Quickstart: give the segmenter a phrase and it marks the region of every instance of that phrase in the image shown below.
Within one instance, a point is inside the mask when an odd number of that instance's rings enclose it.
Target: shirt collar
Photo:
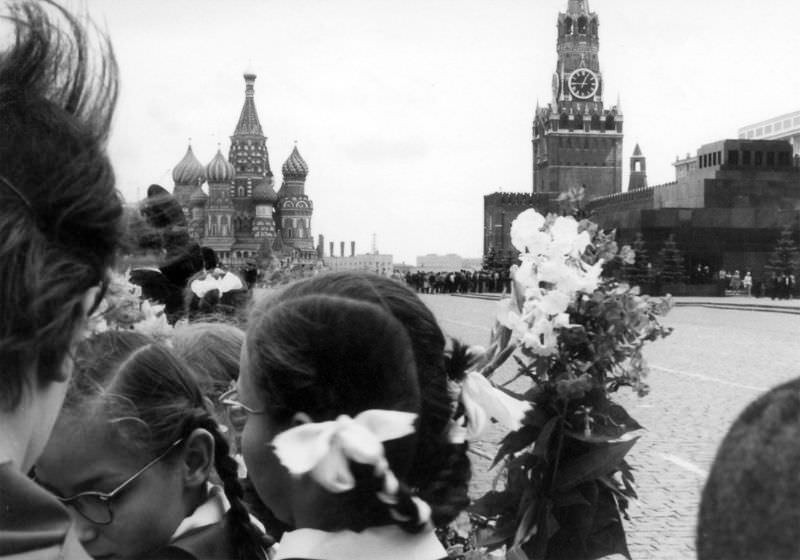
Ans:
[[[394,524],[380,527],[372,527],[360,532],[349,531],[329,532],[306,528],[284,533],[275,560],[298,558],[333,560],[373,560],[377,558],[384,560],[434,560],[448,557],[447,553],[432,530],[412,535]]]

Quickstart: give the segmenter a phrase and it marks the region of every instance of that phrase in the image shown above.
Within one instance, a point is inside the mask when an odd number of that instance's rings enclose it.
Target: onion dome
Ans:
[[[278,196],[272,187],[269,180],[266,179],[262,180],[254,187],[252,197],[255,204],[264,203],[274,204],[278,200]]]
[[[205,194],[200,185],[198,185],[195,189],[191,195],[189,200],[190,206],[201,206],[205,205],[209,197]]]
[[[186,154],[180,162],[173,168],[172,177],[176,184],[187,185],[195,185],[205,181],[205,170],[203,166],[194,155],[191,146],[189,144]]]
[[[208,164],[205,169],[207,179],[209,183],[229,183],[233,178],[235,170],[233,165],[227,161],[219,149],[214,157]]]
[[[284,179],[305,179],[308,173],[308,167],[305,161],[299,153],[296,145],[289,157],[282,166],[282,172]]]

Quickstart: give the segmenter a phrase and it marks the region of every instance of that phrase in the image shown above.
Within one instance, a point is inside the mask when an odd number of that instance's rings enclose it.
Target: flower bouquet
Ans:
[[[622,521],[630,498],[636,498],[633,475],[625,457],[637,440],[636,431],[642,428],[610,395],[625,386],[642,396],[647,395],[647,366],[641,352],[644,344],[670,334],[658,320],[670,307],[669,299],[651,299],[639,294],[638,288],[603,277],[604,267],[634,260],[630,247],[617,248],[613,233],[605,234],[594,223],[569,216],[543,216],[531,209],[521,213],[511,226],[512,243],[520,252],[520,264],[512,267],[512,297],[502,300],[490,347],[475,368],[478,373],[490,380],[500,365],[513,356],[519,368],[512,380],[496,388],[530,405],[520,422],[503,437],[491,467],[501,466],[494,488],[473,502],[470,513],[478,522],[473,538],[483,557],[472,551],[470,558],[497,558],[502,549],[508,559],[590,559],[617,554],[629,557]],[[517,394],[506,388],[511,381],[526,388]]]
[[[129,272],[121,273],[112,270],[109,274],[106,292],[97,310],[88,320],[88,335],[110,330],[133,330],[149,336],[158,341],[169,344],[173,329],[167,320],[163,305],[153,303],[142,297],[141,287],[131,283],[129,279]]]

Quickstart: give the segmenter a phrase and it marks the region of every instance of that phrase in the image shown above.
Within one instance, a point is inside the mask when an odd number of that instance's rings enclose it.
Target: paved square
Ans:
[[[633,501],[629,510],[631,521],[625,526],[633,559],[675,559],[695,557],[695,526],[700,494],[718,446],[732,422],[747,404],[770,387],[799,375],[800,349],[796,340],[800,329],[800,315],[739,309],[713,309],[702,307],[675,307],[663,322],[675,329],[672,335],[647,347],[645,355],[652,369],[650,377],[651,394],[641,399],[626,390],[614,397],[647,429],[627,457],[635,469],[639,501]],[[422,296],[434,311],[446,333],[470,344],[486,344],[496,308],[494,301],[445,296]],[[492,483],[495,472],[485,472],[489,461],[473,455],[475,495],[480,494]],[[473,447],[491,456],[500,435],[499,431]],[[507,364],[498,374],[498,381],[514,373],[514,364]]]

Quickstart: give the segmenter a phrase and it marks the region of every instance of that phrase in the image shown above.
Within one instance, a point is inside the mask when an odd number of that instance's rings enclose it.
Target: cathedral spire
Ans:
[[[588,15],[590,12],[588,2],[588,0],[569,0],[568,4],[567,13],[574,14],[584,14]]]
[[[263,135],[262,128],[256,110],[254,99],[254,83],[256,79],[256,74],[248,72],[244,74],[246,86],[245,91],[245,100],[234,135]]]

